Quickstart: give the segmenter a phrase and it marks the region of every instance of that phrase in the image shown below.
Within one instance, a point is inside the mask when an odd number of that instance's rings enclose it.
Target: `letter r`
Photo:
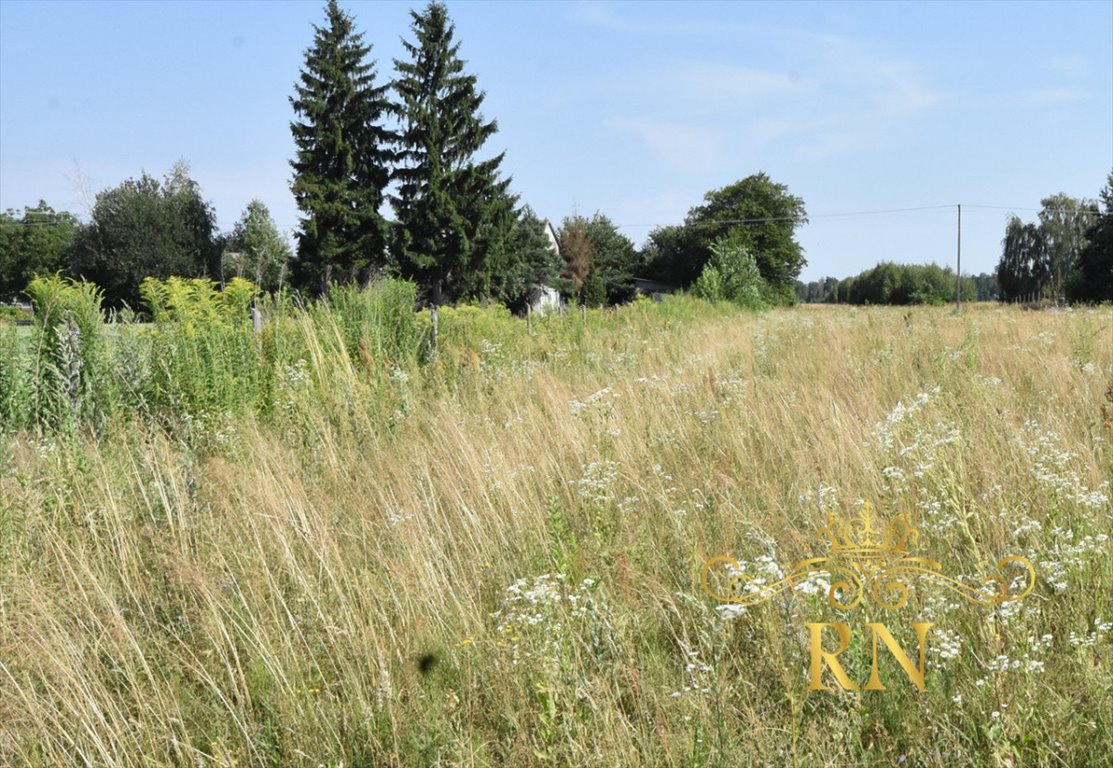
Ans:
[[[810,633],[810,682],[804,690],[833,690],[823,684],[821,680],[823,663],[825,662],[830,668],[840,686],[847,690],[858,690],[859,686],[850,679],[836,657],[848,648],[851,638],[851,632],[848,625],[841,623],[806,623]],[[839,634],[839,649],[833,653],[824,651],[822,647],[822,634],[824,627],[833,626]]]

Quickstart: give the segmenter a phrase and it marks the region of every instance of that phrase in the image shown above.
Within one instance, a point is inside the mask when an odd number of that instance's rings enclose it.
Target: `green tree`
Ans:
[[[642,255],[645,276],[665,284],[680,287],[689,286],[701,273],[703,267],[710,256],[710,252],[704,250],[695,228],[690,228],[684,225],[669,225],[655,228],[650,234]]]
[[[1086,232],[1086,244],[1079,254],[1075,279],[1067,284],[1071,300],[1093,302],[1113,301],[1113,171],[1110,171],[1106,185],[1100,193],[1100,199],[1104,209]]]
[[[910,265],[882,262],[876,266],[842,282],[839,289],[839,301],[854,304],[910,305],[921,304],[942,304],[955,299],[956,275],[949,267],[941,267],[935,264],[923,265]],[[974,278],[965,277],[959,283],[963,301],[974,301],[978,295]]]
[[[414,42],[402,41],[410,60],[394,62],[397,75],[393,85],[399,101],[394,109],[402,125],[398,144],[397,191],[391,200],[397,219],[391,248],[400,274],[420,284],[426,300],[437,306],[475,292],[475,275],[484,272],[487,259],[508,234],[514,200],[507,192],[509,181],[498,179],[503,153],[482,162],[474,157],[497,130],[496,121],[485,122],[480,110],[485,94],[477,89],[475,76],[464,73],[465,62],[459,58],[459,44],[453,41],[455,29],[442,2],[432,2],[421,12],[411,11]]]
[[[1012,301],[1042,293],[1050,272],[1045,238],[1040,227],[1031,223],[1025,223],[1016,216],[1011,216],[1007,224],[1005,236],[1002,241],[1002,255],[996,270],[996,274],[1002,301]]]
[[[0,214],[0,300],[11,299],[22,293],[34,277],[50,275],[65,268],[65,257],[80,228],[78,218],[67,212],[56,212],[43,200],[35,208],[25,207],[22,214],[12,209]]]
[[[95,283],[103,289],[106,306],[117,307],[124,303],[136,308],[139,304],[139,284],[148,276],[163,278],[176,275],[188,277],[219,274],[221,247],[215,232],[215,215],[211,206],[203,200],[197,183],[189,177],[189,166],[179,161],[161,183],[145,173],[138,179],[129,179],[116,187],[97,194],[89,225],[81,229],[70,251],[70,270],[72,274]]]
[[[514,222],[508,236],[494,254],[490,254],[485,264],[489,274],[489,295],[516,312],[523,312],[540,286],[557,287],[563,262],[546,234],[546,223],[536,216],[532,209],[525,206]]]
[[[225,282],[233,277],[243,277],[253,281],[258,287],[266,291],[274,291],[280,288],[284,279],[286,269],[292,257],[291,249],[276,227],[266,205],[258,199],[251,201],[229,237],[223,256],[221,279]]]
[[[977,301],[997,301],[1000,297],[1000,292],[997,279],[996,274],[986,273],[981,273],[973,277],[975,284]]]
[[[627,302],[633,299],[635,294],[634,277],[640,265],[640,256],[632,241],[621,233],[609,218],[598,211],[586,225],[586,233],[592,247],[594,269],[604,288],[606,304],[613,305]]]
[[[1078,267],[1079,256],[1087,241],[1086,233],[1097,219],[1097,206],[1093,201],[1073,198],[1061,193],[1041,200],[1042,209],[1039,214],[1039,226],[1043,234],[1048,262],[1049,293],[1055,300],[1065,293],[1068,284]]]
[[[291,189],[303,215],[297,239],[297,260],[292,264],[295,285],[314,294],[321,294],[331,282],[365,282],[387,267],[387,222],[380,212],[390,175],[394,134],[383,125],[390,106],[386,86],[376,86],[374,62],[367,59],[372,47],[356,32],[351,17],[338,7],[336,0],[328,0],[326,27],[314,27],[314,45],[305,53],[305,64],[290,101],[298,119],[290,124],[297,152],[291,164],[294,174]]]
[[[651,233],[649,273],[657,279],[686,287],[699,275],[711,256],[711,246],[725,237],[747,250],[754,258],[772,298],[779,303],[791,303],[795,298],[795,281],[806,261],[801,247],[795,239],[795,230],[807,221],[803,199],[789,194],[787,185],[774,182],[763,171],[726,187],[706,193],[703,204],[690,210],[682,228],[663,228]]]
[[[836,303],[838,299],[839,280],[832,277],[826,277],[821,280],[804,283],[800,281],[796,281],[796,293],[798,301],[808,303]]]

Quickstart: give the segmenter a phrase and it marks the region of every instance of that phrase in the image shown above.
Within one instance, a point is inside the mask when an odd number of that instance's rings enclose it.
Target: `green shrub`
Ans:
[[[693,294],[710,302],[727,301],[749,309],[759,309],[765,306],[769,293],[768,285],[762,277],[754,257],[743,245],[728,239],[720,239],[711,246],[711,257],[691,289]]]

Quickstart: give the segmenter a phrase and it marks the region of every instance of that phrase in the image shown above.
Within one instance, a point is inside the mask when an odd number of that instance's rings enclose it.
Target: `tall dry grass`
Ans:
[[[963,310],[810,307],[752,315],[673,302],[576,317],[525,325],[491,310],[446,312],[440,350],[423,364],[398,365],[361,346],[350,330],[304,316],[305,358],[275,370],[273,411],[245,410],[183,432],[118,420],[100,440],[15,437],[5,442],[0,480],[0,763],[22,765],[172,766],[587,765],[1106,765],[1113,733],[1113,516],[1113,323],[1108,309],[1055,313],[975,306]],[[725,620],[697,583],[703,559],[723,552],[770,572],[816,552],[815,530],[829,507],[852,509],[858,498],[916,514],[924,535],[920,545],[953,575],[983,576],[1000,555],[1026,554],[1040,572],[1035,593],[1016,607],[995,610],[938,602],[927,589],[897,615],[862,608],[845,621],[883,620],[907,643],[910,622],[930,619],[928,687],[920,694],[893,664],[883,692],[805,693],[805,621],[836,620],[820,595],[800,594]],[[868,677],[869,653],[861,640],[844,658],[852,678]]]

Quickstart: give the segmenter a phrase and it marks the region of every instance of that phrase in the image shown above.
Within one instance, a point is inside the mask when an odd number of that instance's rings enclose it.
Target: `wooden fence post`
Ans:
[[[437,353],[438,349],[439,325],[439,317],[438,308],[435,304],[431,309],[432,333],[432,353],[434,357]]]

